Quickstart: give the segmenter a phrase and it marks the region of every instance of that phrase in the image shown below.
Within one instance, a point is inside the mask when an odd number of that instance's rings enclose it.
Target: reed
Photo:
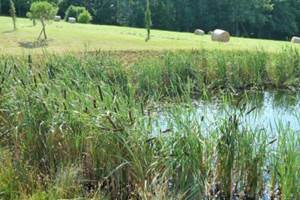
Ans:
[[[244,123],[240,119],[254,110],[243,105],[243,100],[236,100],[232,97],[223,95],[225,90],[233,95],[246,89],[260,90],[269,87],[277,88],[286,87],[291,89],[300,87],[297,79],[299,54],[294,50],[284,50],[277,55],[269,55],[262,51],[252,52],[210,52],[205,50],[188,52],[167,52],[156,58],[143,58],[128,66],[107,53],[59,56],[50,54],[44,59],[38,60],[25,58],[3,57],[0,61],[0,162],[0,199],[51,199],[74,198],[97,199],[193,199],[236,198],[257,199],[269,191],[269,196],[276,196],[286,199],[298,199],[299,172],[300,160],[299,137],[294,130],[279,126],[274,132],[274,138],[270,138],[265,131],[256,129]],[[215,124],[203,129],[206,125],[201,118],[206,118],[205,113],[200,118],[194,100],[213,98],[212,92],[217,92],[224,107],[233,102],[238,109],[219,118]],[[292,59],[283,60],[289,51],[293,52]],[[282,63],[283,69],[276,68]],[[273,67],[283,72],[275,72]]]

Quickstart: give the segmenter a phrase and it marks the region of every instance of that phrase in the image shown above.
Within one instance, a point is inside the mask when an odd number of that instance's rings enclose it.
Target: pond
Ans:
[[[191,121],[196,121],[203,131],[207,132],[221,124],[220,122],[236,114],[238,117],[240,126],[247,127],[253,130],[264,130],[271,134],[278,132],[279,129],[291,129],[296,132],[300,132],[300,93],[292,93],[285,91],[266,91],[264,92],[249,92],[242,94],[232,96],[228,95],[211,100],[205,100],[193,102],[191,106],[182,105],[172,106],[168,106],[158,112],[158,117],[154,121],[153,126],[155,133],[162,132],[171,128],[175,129],[179,122],[184,123],[188,123]]]

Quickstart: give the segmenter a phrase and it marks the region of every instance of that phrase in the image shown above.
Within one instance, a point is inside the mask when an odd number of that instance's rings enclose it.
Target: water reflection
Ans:
[[[221,121],[227,118],[232,114],[237,113],[241,116],[240,120],[243,126],[247,126],[253,129],[265,129],[269,134],[276,133],[279,127],[290,128],[296,131],[300,131],[300,93],[292,93],[284,91],[267,91],[258,93],[250,92],[237,95],[225,95],[209,101],[202,101],[194,102],[194,105],[189,107],[180,105],[173,106],[166,108],[158,114],[153,126],[156,133],[172,128],[175,129],[179,124],[184,125],[191,123],[196,123],[201,126],[202,131],[209,132],[213,129],[217,128]],[[251,113],[246,115],[247,111],[251,110],[254,109]]]

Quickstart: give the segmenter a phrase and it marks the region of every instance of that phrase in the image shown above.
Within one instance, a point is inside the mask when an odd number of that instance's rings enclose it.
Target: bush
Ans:
[[[66,11],[65,15],[65,19],[66,21],[69,17],[73,17],[77,19],[81,13],[86,12],[88,12],[85,7],[82,7],[70,5]]]
[[[92,19],[92,17],[90,13],[86,10],[82,12],[78,17],[78,22],[81,23],[85,23],[85,24],[89,23]]]

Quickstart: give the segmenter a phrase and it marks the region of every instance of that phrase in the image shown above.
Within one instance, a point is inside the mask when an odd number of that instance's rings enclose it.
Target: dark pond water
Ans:
[[[296,132],[300,131],[300,93],[291,93],[284,91],[265,91],[267,92],[254,93],[249,92],[241,95],[231,96],[225,96],[214,100],[193,102],[193,106],[183,106],[181,105],[171,106],[158,113],[157,118],[153,123],[154,131],[157,133],[171,128],[173,129],[180,124],[184,125],[192,122],[197,122],[204,131],[209,131],[219,125],[221,121],[231,116],[236,113],[239,117],[241,125],[249,127],[253,130],[263,129],[270,134],[276,133],[280,130],[291,129]],[[249,114],[246,113],[252,110]]]

